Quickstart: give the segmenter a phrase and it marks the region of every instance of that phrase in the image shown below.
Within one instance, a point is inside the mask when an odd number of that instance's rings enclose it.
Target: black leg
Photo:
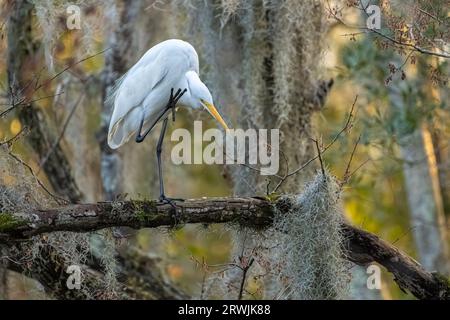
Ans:
[[[163,143],[166,130],[168,121],[168,117],[163,120],[163,122],[161,131],[156,150],[158,169],[159,178],[160,190],[160,201],[162,201],[166,199],[164,191],[164,185],[162,169],[161,165],[161,161],[162,145]]]
[[[166,197],[164,189],[164,181],[161,161],[162,147],[167,126],[168,122],[168,118],[164,118],[161,131],[159,138],[156,150],[158,169],[160,192],[159,200],[160,202],[169,204],[173,209],[173,218],[175,222],[175,226],[178,222],[179,218],[176,205],[173,200],[184,201],[183,199],[174,199]]]
[[[175,106],[179,100],[187,90],[187,89],[182,90],[178,89],[174,96],[173,90],[175,89],[171,88],[170,98],[165,108],[160,112],[146,132],[142,133],[142,129],[144,124],[144,115],[142,116],[140,124],[135,140],[138,143],[142,142],[148,134],[154,127],[167,113],[172,108],[172,118],[175,122]],[[166,116],[163,121],[161,132],[158,141],[156,151],[157,158],[158,170],[160,189],[160,195],[159,199],[161,202],[170,204],[173,208],[175,212],[175,222],[177,219],[177,215],[176,206],[173,200],[183,201],[183,199],[173,199],[165,197],[164,186],[164,182],[162,169],[161,160],[162,147],[166,130],[168,122],[168,116]]]
[[[185,89],[181,91],[181,89],[178,89],[178,90],[172,102],[173,102],[171,106],[172,110],[172,118],[173,122],[175,122],[176,106],[176,105],[181,97],[182,97],[187,90],[188,89]],[[171,93],[172,91],[174,89],[171,89]]]
[[[154,127],[163,117],[167,112],[170,109],[172,109],[172,118],[174,122],[175,120],[175,111],[176,105],[179,100],[187,90],[187,89],[182,90],[178,89],[174,96],[173,92],[174,90],[172,87],[169,100],[165,108],[161,111],[153,122],[153,123],[150,127],[146,132],[142,134],[142,130],[144,122],[144,113],[142,116],[138,131],[137,132],[135,140],[137,143],[141,143],[145,139],[148,134]]]

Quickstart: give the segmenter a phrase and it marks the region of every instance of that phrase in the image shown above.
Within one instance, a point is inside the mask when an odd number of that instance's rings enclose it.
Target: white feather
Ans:
[[[171,87],[175,90],[189,87],[185,74],[190,71],[199,72],[198,56],[194,48],[188,43],[181,40],[172,39],[160,43],[149,49],[139,61],[123,76],[117,81],[108,99],[114,102],[114,108],[110,123],[108,135],[108,143],[111,148],[116,149],[128,141],[131,136],[135,134],[138,129],[143,113],[147,123],[158,114],[166,105],[169,99]],[[192,101],[191,92],[187,92],[179,102],[187,104]]]

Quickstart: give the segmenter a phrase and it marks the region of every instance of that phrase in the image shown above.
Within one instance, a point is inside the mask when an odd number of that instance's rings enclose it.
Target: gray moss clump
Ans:
[[[57,205],[43,190],[26,168],[8,155],[8,150],[0,147],[0,233],[15,229],[28,222],[20,217],[21,213],[35,210],[44,207],[50,208]],[[53,262],[55,267],[65,270],[70,265],[84,266],[91,251],[90,238],[92,234],[86,233],[62,232],[54,232],[43,237],[39,236],[33,237],[31,241],[21,243],[22,261],[28,261],[22,265],[25,274],[34,272],[42,264],[46,265],[48,261],[42,261],[42,252],[51,252],[55,256]],[[105,276],[98,288],[95,292],[86,285],[84,269],[82,269],[81,289],[76,292],[80,296],[86,298],[102,297],[107,298],[116,298],[116,286],[115,261],[113,257],[113,246],[108,246],[103,251],[104,256],[102,261],[105,271]],[[67,274],[61,272],[61,281],[65,281]],[[106,234],[104,238],[110,236]]]
[[[315,98],[320,86],[324,71],[321,61],[326,43],[324,37],[327,28],[326,13],[323,1],[317,0],[303,0],[299,6],[299,1],[259,0],[246,1],[242,0],[172,0],[174,12],[179,12],[177,20],[180,30],[185,30],[183,37],[192,43],[200,55],[201,76],[211,91],[216,104],[224,108],[223,113],[234,117],[240,128],[280,128],[280,148],[285,151],[291,168],[299,166],[310,157],[312,145],[308,137],[312,135],[310,121],[312,113],[321,107]],[[234,192],[239,196],[265,192],[267,181],[253,170],[242,166],[236,166],[230,170],[235,185]],[[308,177],[302,174],[296,175],[285,181],[284,191],[296,192],[300,183],[304,183],[311,173],[307,168]],[[281,162],[280,173],[285,169],[285,163]],[[295,146],[295,153],[289,152],[291,146]],[[232,119],[224,119],[232,123]]]
[[[253,257],[255,261],[248,273],[244,298],[285,299],[348,299],[350,276],[349,270],[350,264],[345,258],[342,244],[344,240],[341,228],[344,219],[340,199],[341,191],[337,180],[329,174],[318,173],[306,186],[302,194],[289,196],[270,195],[269,199],[274,205],[277,211],[271,228],[262,231],[234,226],[229,226],[234,233],[232,258],[234,263],[239,263],[239,257]],[[218,275],[207,277],[205,295],[209,298],[217,298],[236,299],[243,272],[238,268],[228,268]]]
[[[328,174],[318,173],[311,182],[307,184],[303,193],[295,198],[289,198],[285,200],[293,202],[291,208],[288,212],[280,212],[275,219],[275,228],[279,233],[279,250],[276,255],[279,259],[281,289],[279,298],[302,299],[343,299],[348,296],[349,282],[348,263],[345,258],[342,248],[343,236],[341,232],[341,226],[343,219],[340,197],[340,188],[335,178]]]

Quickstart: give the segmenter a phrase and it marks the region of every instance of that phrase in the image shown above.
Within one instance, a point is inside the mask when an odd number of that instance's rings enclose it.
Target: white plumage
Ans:
[[[155,118],[165,109],[169,99],[171,90],[188,89],[179,101],[179,105],[195,108],[204,107],[221,123],[224,128],[229,129],[214,106],[212,97],[208,89],[199,77],[199,67],[198,56],[194,48],[187,42],[175,39],[171,39],[160,43],[148,50],[142,57],[117,83],[115,88],[110,96],[110,101],[114,103],[113,113],[110,122],[108,137],[108,143],[111,148],[116,149],[128,141],[130,137],[134,135],[139,127],[143,115],[144,117],[144,127],[154,127]]]

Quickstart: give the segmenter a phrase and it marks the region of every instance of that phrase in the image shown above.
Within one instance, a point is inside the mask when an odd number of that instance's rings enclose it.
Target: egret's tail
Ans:
[[[138,107],[134,108],[125,115],[117,119],[114,119],[114,112],[111,120],[108,135],[108,144],[110,148],[114,149],[118,148],[124,144],[134,135],[135,135],[140,124],[140,120],[142,119],[142,110]]]

